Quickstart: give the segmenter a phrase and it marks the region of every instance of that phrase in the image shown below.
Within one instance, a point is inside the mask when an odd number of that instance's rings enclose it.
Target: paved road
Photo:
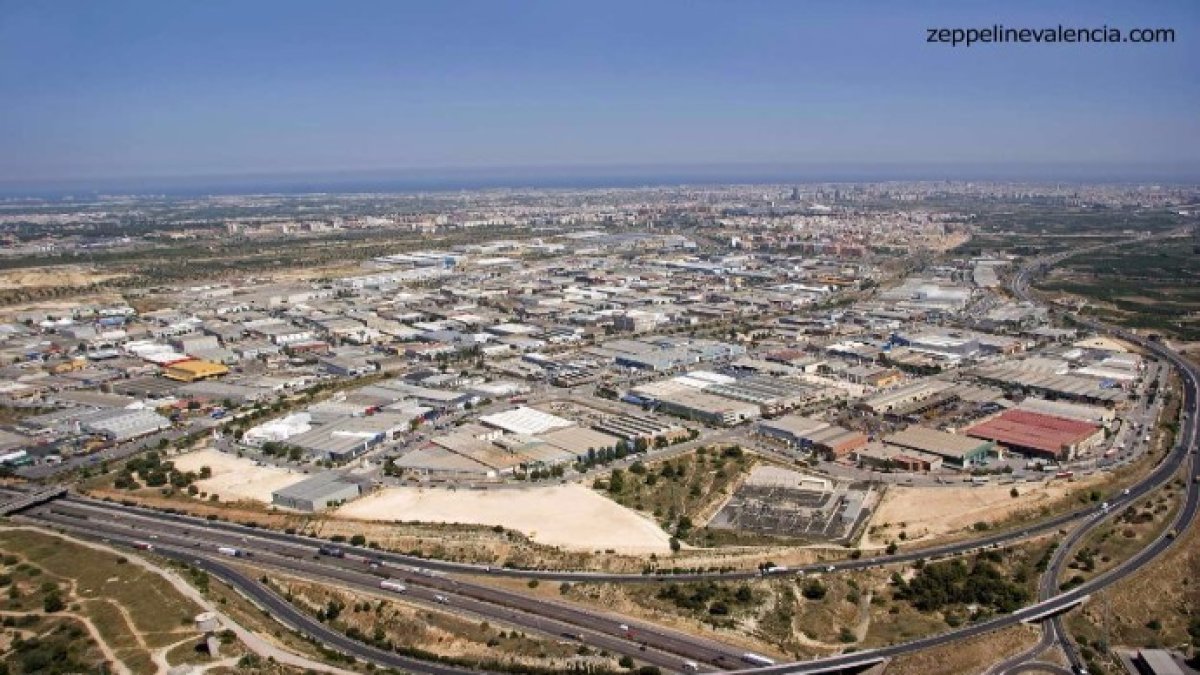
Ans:
[[[905,653],[936,647],[961,639],[985,634],[1021,622],[1037,621],[1070,609],[1094,592],[1121,581],[1164,552],[1173,544],[1177,534],[1192,523],[1200,507],[1200,466],[1192,459],[1199,446],[1200,431],[1196,419],[1200,390],[1200,368],[1159,342],[1150,340],[1125,329],[1111,327],[1082,317],[1074,317],[1076,321],[1098,332],[1106,332],[1142,348],[1167,361],[1179,372],[1183,387],[1182,421],[1176,445],[1150,475],[1130,488],[1128,494],[1113,502],[1114,512],[1120,504],[1139,499],[1172,480],[1181,468],[1186,467],[1187,488],[1184,503],[1168,531],[1121,564],[1072,589],[1012,613],[945,633],[878,649],[810,661],[736,671],[750,673],[803,673],[830,672],[839,668],[873,663]],[[1110,512],[1092,513],[1086,524],[1071,534],[1076,542],[1105,521]],[[1036,266],[1028,265],[1020,272],[1013,284],[1018,295],[1028,299],[1028,278]],[[1089,249],[1083,249],[1036,261],[1041,265],[1051,264]]]
[[[1017,675],[1021,673],[1049,673],[1057,675],[1072,675],[1072,671],[1068,668],[1054,663],[1034,661],[1020,664],[1005,672],[1011,675]]]
[[[1039,599],[1049,599],[1056,592],[1058,583],[1073,551],[1089,532],[1100,523],[1094,525],[1084,524],[1071,533],[1066,540],[1061,542],[1042,577],[1039,589]],[[1028,302],[1036,302],[1030,291],[1030,281],[1035,272],[1046,269],[1049,265],[1082,253],[1128,244],[1128,242],[1117,242],[1092,247],[1078,251],[1039,258],[1025,264],[1013,280],[1011,288],[1016,296]],[[1047,648],[1056,644],[1060,646],[1075,672],[1086,672],[1086,666],[1082,655],[1066,629],[1061,615],[1056,615],[1043,623],[1043,640]],[[1138,408],[1142,415],[1142,421],[1145,426],[1152,426],[1155,417],[1145,418],[1151,407],[1144,400]],[[1038,650],[1024,659],[1015,661],[1012,665],[1017,666],[1001,673],[1018,672],[1022,661],[1030,660],[1045,650]],[[1095,330],[1107,328],[1097,322],[1083,320],[1084,324]],[[1175,362],[1185,374],[1190,364]],[[1120,435],[1125,436],[1130,431],[1127,425],[1123,425]],[[1186,442],[1186,425],[1178,438]],[[1117,329],[1116,334],[1129,337],[1128,332]],[[1193,398],[1193,406],[1184,410],[1194,411],[1196,398]],[[1161,404],[1161,397],[1157,397],[1156,406]]]
[[[344,558],[319,556],[313,543],[297,545],[197,526],[165,525],[150,518],[97,508],[58,503],[37,508],[23,516],[34,521],[132,546],[138,541],[153,545],[156,551],[169,551],[202,559],[214,557],[220,547],[232,547],[253,555],[238,562],[305,577],[323,583],[379,594],[382,577],[402,580],[407,586],[406,598],[432,605],[442,605],[492,621],[508,623],[558,639],[583,637],[587,644],[671,670],[678,670],[686,659],[719,665],[731,662],[742,652],[736,647],[602,611],[597,611],[446,575],[424,568],[386,564],[368,567],[376,558],[351,554]]]
[[[544,570],[516,569],[429,559],[359,547],[345,546],[346,550],[359,555],[374,556],[395,564],[427,568],[446,573],[484,574],[517,578],[575,582],[647,583],[669,581],[731,580],[753,578],[761,575],[758,570],[672,574],[617,573],[571,570]],[[867,569],[889,564],[947,557],[984,549],[1005,546],[1036,536],[1056,531],[1077,520],[1100,513],[1100,505],[1092,505],[1016,530],[990,533],[986,536],[973,540],[899,552],[891,556],[883,555],[796,567],[782,573],[791,576],[838,571]],[[313,548],[328,541],[316,538],[182,515],[165,513],[142,507],[125,505],[71,495],[60,500],[55,504],[97,508],[150,519],[167,525],[196,526],[213,531],[220,531]]]
[[[1200,479],[1195,462],[1190,462],[1186,498],[1170,531],[1120,565],[1073,589],[1012,613],[941,634],[878,649],[803,662],[748,669],[736,672],[776,673],[825,672],[877,662],[889,657],[942,645],[958,640],[987,633],[1020,622],[1038,621],[1049,615],[1072,608],[1093,592],[1121,580],[1164,551],[1173,543],[1175,534],[1192,522],[1200,505]],[[1197,445],[1196,413],[1200,390],[1200,369],[1161,344],[1120,329],[1110,329],[1097,323],[1077,318],[1080,323],[1139,345],[1169,362],[1180,372],[1183,380],[1185,418],[1182,423],[1178,443],[1151,475],[1130,488],[1129,493],[1109,501],[1115,509],[1122,503],[1140,498],[1172,479],[1175,472],[1187,462]],[[981,548],[1011,543],[1031,533],[1057,528],[1077,518],[1088,520],[1071,534],[1077,540],[1103,522],[1109,514],[1097,506],[1075,512],[1018,532],[997,534],[977,540],[893,556],[833,563],[832,569],[857,569],[880,564],[962,553]],[[111,504],[100,507],[76,496],[59,502],[76,507],[87,505],[124,512],[125,516],[137,515],[158,521],[156,527],[188,525],[206,530],[209,536],[230,536],[235,532],[278,543],[292,536],[292,544],[312,547],[314,540],[233,525],[208,522]],[[569,580],[615,581],[652,581],[709,578],[744,578],[757,574],[750,571],[722,574],[644,576],[578,572],[497,570],[491,573],[515,576]],[[393,554],[377,554],[388,563],[411,566],[421,565],[433,570],[460,572],[489,573],[486,569],[476,566],[430,561]],[[347,639],[330,642],[354,654],[363,654],[365,646]],[[1018,279],[1016,288],[1027,288],[1027,270]],[[357,555],[376,555],[374,551],[356,550]],[[653,627],[646,630],[653,633],[662,631]],[[811,566],[804,572],[819,571]]]
[[[163,550],[159,554],[192,564],[246,594],[276,620],[332,649],[376,664],[418,673],[427,673],[433,675],[465,675],[482,672],[480,670],[444,665],[404,656],[370,646],[352,639],[299,610],[263,585],[231,566],[213,558],[190,555],[185,551]]]

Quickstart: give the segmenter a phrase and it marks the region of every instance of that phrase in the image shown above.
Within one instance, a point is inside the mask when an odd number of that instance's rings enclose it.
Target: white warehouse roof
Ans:
[[[522,406],[515,409],[491,415],[481,417],[480,422],[515,434],[534,435],[539,434],[553,429],[573,426],[574,422],[535,409]]]

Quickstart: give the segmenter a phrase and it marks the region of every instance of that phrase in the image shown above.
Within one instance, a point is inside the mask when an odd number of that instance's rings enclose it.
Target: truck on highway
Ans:
[[[217,549],[218,553],[232,557],[249,557],[249,553],[238,548],[226,546],[219,546]]]
[[[752,652],[747,652],[742,655],[742,660],[753,665],[760,666],[771,666],[776,664],[774,660]]]
[[[328,544],[324,544],[318,547],[318,554],[338,558],[345,558],[345,552],[341,547]]]
[[[772,565],[764,568],[762,573],[765,575],[780,574],[786,574],[790,569],[786,566],[780,566]]]
[[[143,541],[136,541],[132,544],[135,549],[147,551],[150,551],[154,549],[153,545],[151,543]]]
[[[379,583],[380,588],[397,593],[405,593],[407,589],[405,585],[399,582],[388,580],[384,580]]]
[[[1060,471],[1055,474],[1054,478],[1065,479],[1069,479],[1073,478],[1075,472],[1067,470],[1069,471]]]

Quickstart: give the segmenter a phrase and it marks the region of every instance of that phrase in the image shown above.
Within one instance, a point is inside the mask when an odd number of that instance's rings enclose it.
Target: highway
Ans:
[[[199,525],[180,527],[177,523],[167,526],[146,517],[58,502],[38,507],[21,517],[82,535],[132,547],[137,542],[149,543],[155,551],[203,565],[222,559],[355,590],[387,595],[378,585],[387,577],[406,584],[405,599],[467,611],[486,620],[507,623],[561,640],[566,635],[574,641],[583,635],[583,643],[675,671],[687,660],[716,665],[727,664],[743,650],[699,637],[607,613],[478,583],[426,569],[378,562],[377,557],[349,552],[345,558],[318,555],[316,544],[287,544],[256,537],[209,530]],[[245,558],[224,558],[217,550],[229,546],[251,555]],[[255,583],[256,593],[268,592]],[[369,655],[355,654],[369,661]]]
[[[310,561],[321,540],[69,496],[28,512],[30,520],[116,541],[157,536],[163,552],[184,557],[211,570],[231,569],[212,554],[218,541],[255,551],[255,563],[377,592],[378,577],[362,572],[364,558],[378,559],[389,572],[394,569],[414,585],[413,598],[424,599],[417,587],[454,597],[451,602],[478,614],[552,634],[559,624],[531,625],[530,618],[558,621],[594,641],[612,640],[613,652],[628,653],[632,649],[639,660],[677,671],[685,658],[727,669],[736,667],[742,649],[605,613],[540,599],[445,574],[460,573],[567,581],[648,582],[752,578],[758,571],[642,575],[550,570],[516,570],[438,561],[347,546],[348,559]],[[1063,563],[1049,567],[1038,603],[1012,613],[907,643],[826,658],[734,671],[761,673],[814,673],[858,666],[984,634],[1021,622],[1038,622],[1073,607],[1094,592],[1123,579],[1167,549],[1200,509],[1200,485],[1196,462],[1187,462],[1197,446],[1196,410],[1200,392],[1200,370],[1163,345],[1126,331],[1076,317],[1077,322],[1136,344],[1172,364],[1179,371],[1183,386],[1185,415],[1176,444],[1151,474],[1129,488],[1128,493],[1109,498],[1111,509],[1105,512],[1098,504],[1016,531],[993,534],[980,539],[884,556],[809,566],[786,572],[794,574],[848,570],[962,554],[983,548],[1006,545],[1080,521],[1060,547],[1057,557],[1066,560],[1071,547],[1123,506],[1156,490],[1186,465],[1188,485],[1184,503],[1167,533],[1118,566],[1067,592],[1057,593],[1055,568]],[[275,598],[278,616],[304,632],[324,626],[297,625],[299,613],[254,580],[213,572],[255,598],[263,594]],[[386,665],[376,658],[396,657],[336,634],[336,640],[324,635],[316,638],[359,658]],[[1014,281],[1014,292],[1027,299],[1030,272],[1067,257],[1063,254],[1027,264]],[[420,672],[463,672],[419,662],[396,666]],[[1061,625],[1051,624],[1053,634],[1061,631]],[[297,555],[296,548],[306,549],[307,555]]]
[[[1059,593],[1018,611],[948,632],[878,649],[803,662],[783,664],[762,668],[749,668],[734,672],[768,674],[833,672],[841,668],[874,663],[902,654],[948,644],[954,641],[984,634],[1023,622],[1035,622],[1065,612],[1084,600],[1092,593],[1123,580],[1162,553],[1174,543],[1176,535],[1192,523],[1200,507],[1200,466],[1192,459],[1198,448],[1197,406],[1200,399],[1200,368],[1159,342],[1150,340],[1124,329],[1109,326],[1081,317],[1073,319],[1098,332],[1105,332],[1140,347],[1172,364],[1180,375],[1183,392],[1182,419],[1175,445],[1150,475],[1129,488],[1129,493],[1111,501],[1113,509],[1092,514],[1060,547],[1067,550],[1101,524],[1120,506],[1149,494],[1171,480],[1180,469],[1186,467],[1187,488],[1184,503],[1167,531],[1130,558],[1113,568],[1068,591]],[[1101,246],[1038,259],[1023,267],[1013,282],[1014,292],[1023,299],[1032,301],[1027,287],[1033,271]],[[1109,245],[1130,245],[1127,241]],[[1062,630],[1059,623],[1054,631]]]
[[[1028,661],[1058,643],[1075,672],[1086,672],[1086,666],[1081,654],[1065,627],[1061,615],[1055,615],[1043,623],[1043,637],[1036,649],[1005,662],[1003,669],[996,669],[998,673],[1012,673],[1023,672]],[[1085,525],[1077,529],[1061,543],[1041,580],[1039,591],[1039,599],[1046,599],[1052,596],[1074,549],[1094,527],[1101,523],[1097,522],[1092,526]],[[1051,265],[1079,254],[1128,243],[1118,242],[1091,247],[1078,251],[1040,258],[1025,264],[1010,285],[1014,295],[1027,302],[1036,302],[1029,289],[1032,275],[1047,268]],[[1187,386],[1187,372],[1191,372],[1195,384],[1195,370],[1190,362],[1169,358],[1173,365],[1180,369],[1185,381],[1185,398],[1184,413],[1189,418],[1194,417],[1196,402],[1200,393]],[[1077,317],[1072,318],[1094,330],[1109,330],[1120,337],[1129,340],[1133,337],[1131,333]],[[1188,421],[1195,425],[1194,420],[1186,420],[1176,441],[1179,446],[1195,449],[1196,441],[1194,432],[1189,445],[1186,429]],[[1186,402],[1189,391],[1193,394],[1191,406]],[[1133,340],[1145,347],[1149,341]],[[1195,490],[1195,477],[1191,490]]]
[[[477,669],[471,669],[439,664],[398,654],[373,647],[354,640],[300,611],[278,595],[232,566],[208,557],[195,557],[176,550],[161,550],[161,555],[191,564],[242,592],[261,608],[269,613],[273,619],[332,649],[378,665],[418,673],[427,673],[431,675],[464,675],[482,672]]]

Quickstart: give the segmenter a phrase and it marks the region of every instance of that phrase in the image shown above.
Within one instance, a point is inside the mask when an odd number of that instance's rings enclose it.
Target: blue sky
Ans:
[[[375,170],[513,167],[764,164],[1015,164],[1200,165],[1200,2],[818,2],[749,0],[666,2],[345,1],[341,2],[199,0],[0,2],[0,181]],[[1167,45],[978,45],[967,48],[925,43],[925,28],[993,25],[1039,28],[1052,25],[1174,28],[1177,42]]]

